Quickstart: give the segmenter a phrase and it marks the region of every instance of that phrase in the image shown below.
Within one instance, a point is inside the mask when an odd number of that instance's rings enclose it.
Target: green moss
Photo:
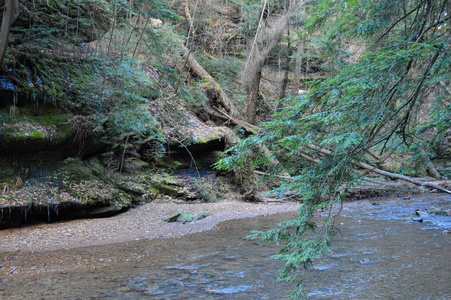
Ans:
[[[154,161],[155,166],[174,170],[178,168],[183,164],[178,161],[174,160],[173,158],[167,157],[156,157]]]
[[[54,107],[50,109],[44,109],[34,113],[40,116],[39,119],[40,123],[44,125],[55,125],[59,123],[65,122],[72,116],[68,114],[61,114],[60,110],[54,111]]]
[[[71,161],[66,167],[64,172],[66,173],[70,180],[75,182],[78,183],[83,180],[89,180],[94,178],[92,171],[90,168],[76,161]]]
[[[30,133],[30,137],[43,139],[44,137],[45,139],[45,133],[36,131],[31,131]]]
[[[158,188],[152,187],[148,190],[151,190],[149,191],[155,195],[159,195],[160,194],[160,190],[156,189]]]

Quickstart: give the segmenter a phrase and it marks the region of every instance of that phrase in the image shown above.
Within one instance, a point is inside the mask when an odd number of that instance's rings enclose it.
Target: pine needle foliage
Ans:
[[[216,164],[219,169],[243,168],[260,169],[274,175],[279,171],[271,169],[269,159],[256,151],[261,144],[265,144],[293,178],[287,180],[276,190],[281,197],[288,191],[298,193],[303,204],[296,219],[279,224],[277,229],[265,232],[255,232],[247,238],[259,238],[263,242],[281,243],[283,248],[275,258],[283,260],[286,264],[280,275],[279,280],[297,281],[297,285],[291,296],[298,298],[306,297],[299,268],[306,267],[330,248],[331,239],[337,231],[334,219],[346,197],[348,189],[358,183],[362,176],[355,171],[353,162],[365,160],[369,150],[385,155],[397,150],[407,149],[419,157],[431,152],[438,139],[449,137],[451,128],[449,94],[445,88],[450,82],[449,66],[451,61],[449,15],[451,6],[449,0],[383,1],[358,0],[348,1],[313,1],[308,8],[307,29],[311,32],[318,32],[316,42],[323,40],[328,44],[345,45],[329,59],[339,59],[342,52],[354,59],[344,59],[337,75],[322,82],[313,82],[313,89],[310,94],[281,100],[281,108],[259,134],[248,139],[228,152],[232,155]],[[329,217],[321,224],[312,223],[313,214],[319,210],[329,212]],[[349,52],[345,43],[361,45],[363,50],[357,55]]]

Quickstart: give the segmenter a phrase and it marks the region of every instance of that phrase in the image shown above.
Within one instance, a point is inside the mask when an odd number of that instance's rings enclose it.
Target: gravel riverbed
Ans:
[[[131,209],[124,213],[108,218],[75,220],[50,224],[37,224],[26,227],[9,229],[0,231],[0,252],[29,251],[46,251],[127,242],[135,240],[176,237],[197,232],[215,229],[223,221],[295,211],[299,208],[299,203],[294,202],[276,203],[251,203],[234,200],[225,200],[214,203],[183,203],[153,202]],[[181,211],[185,211],[196,215],[207,210],[211,215],[202,220],[186,223],[165,223],[164,218]]]

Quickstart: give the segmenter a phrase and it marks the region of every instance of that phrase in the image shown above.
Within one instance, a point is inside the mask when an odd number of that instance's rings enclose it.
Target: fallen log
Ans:
[[[226,110],[229,113],[233,116],[238,115],[238,112],[235,106],[230,99],[223,90],[219,84],[199,63],[188,49],[184,48],[183,55],[190,67],[194,72],[194,73],[207,83],[205,84],[210,87],[215,91],[218,103],[222,105]]]
[[[233,117],[234,115],[238,115],[238,111],[221,87],[197,61],[190,53],[185,47],[183,56],[188,62],[192,70],[202,79],[207,81],[213,87],[216,92],[219,102],[227,111],[230,115],[225,112],[220,110],[216,108],[212,109],[207,109],[208,113],[219,118],[222,118],[231,122],[236,125],[240,126],[252,134],[256,134],[260,128],[245,121]],[[262,145],[258,145],[257,150],[263,152],[266,157],[271,158],[271,167],[284,169],[282,168],[280,163],[271,153],[266,146]],[[289,173],[284,172],[284,176]]]
[[[253,134],[257,134],[257,132],[260,128],[256,126],[250,124],[245,121],[231,116],[225,112],[220,110],[217,108],[214,108],[210,109],[206,109],[209,114],[226,121],[230,121],[231,123],[239,126],[249,133]]]
[[[378,169],[368,164],[360,162],[355,162],[353,163],[357,165],[374,173],[395,179],[398,179],[412,183],[416,185],[422,186],[434,189],[441,191],[445,193],[451,194],[451,191],[448,190],[437,185],[431,183],[419,181],[414,179],[407,176],[402,175]]]
[[[253,172],[258,175],[265,176],[273,176],[277,178],[284,179],[292,179],[292,177],[291,176],[281,175],[276,175],[270,174],[260,171],[254,170]]]
[[[367,170],[374,173],[388,177],[394,179],[398,179],[412,183],[421,186],[430,188],[435,189],[448,194],[451,194],[451,191],[434,184],[426,182],[419,181],[414,179],[407,176],[402,175],[382,170],[365,163],[356,161],[353,161],[352,164]],[[333,152],[329,150],[317,147],[313,145],[308,145],[307,148],[318,152],[327,155],[333,155]]]

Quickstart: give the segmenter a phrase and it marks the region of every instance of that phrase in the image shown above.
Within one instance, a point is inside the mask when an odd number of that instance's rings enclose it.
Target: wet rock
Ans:
[[[424,219],[425,218],[430,218],[431,216],[432,215],[427,212],[418,210],[417,212],[416,210],[416,213],[419,217]]]
[[[192,214],[188,213],[182,213],[178,216],[177,221],[178,222],[184,223],[194,221],[196,218],[196,216]]]
[[[169,222],[181,222],[183,223],[190,222],[198,220],[202,220],[210,215],[209,212],[206,211],[196,215],[186,212],[179,212],[172,215],[164,219],[164,221]]]
[[[164,219],[164,221],[169,222],[178,222],[179,218],[181,219],[179,220],[186,218],[186,216],[187,214],[182,212],[178,212],[178,213],[172,215]]]
[[[175,198],[185,198],[188,196],[186,192],[181,189],[181,187],[180,187],[175,184],[167,184],[163,183],[159,182],[161,183],[154,183],[152,184],[156,190],[157,192],[158,190],[160,194],[164,194]]]
[[[449,213],[451,212],[451,209],[446,210],[446,209],[439,207],[435,208],[428,209],[428,213],[430,214],[441,215],[448,215],[449,217]]]
[[[196,216],[196,220],[201,220],[209,216],[211,214],[207,211],[206,211],[204,212],[203,212],[199,214]]]
[[[28,155],[29,159],[19,161],[12,159],[9,163],[13,167],[9,167],[5,160],[0,163],[0,168],[12,169],[16,175],[11,179],[7,178],[0,178],[0,183],[3,188],[0,192],[0,229],[16,227],[22,224],[37,221],[52,222],[69,219],[106,217],[114,215],[127,209],[132,206],[132,197],[124,191],[118,189],[113,184],[93,175],[92,171],[84,162],[71,158],[67,158],[63,161],[56,161],[53,153],[35,155]]]
[[[170,175],[166,173],[160,174],[155,174],[149,177],[148,179],[152,187],[152,191],[156,194],[162,194],[167,195],[171,197],[178,198],[186,198],[188,195],[188,193],[178,181],[175,177]]]
[[[128,181],[122,181],[117,184],[119,188],[129,193],[137,194],[138,195],[142,195],[146,193],[146,192],[145,188],[141,185],[137,183]]]
[[[24,123],[18,123],[16,124],[4,124],[0,125],[0,154],[19,153],[30,153],[48,150],[53,150],[67,143],[69,143],[74,134],[74,131],[66,125],[61,126],[57,125],[47,125]]]
[[[371,264],[372,262],[370,259],[366,258],[365,258],[361,260],[360,259],[359,264]]]

